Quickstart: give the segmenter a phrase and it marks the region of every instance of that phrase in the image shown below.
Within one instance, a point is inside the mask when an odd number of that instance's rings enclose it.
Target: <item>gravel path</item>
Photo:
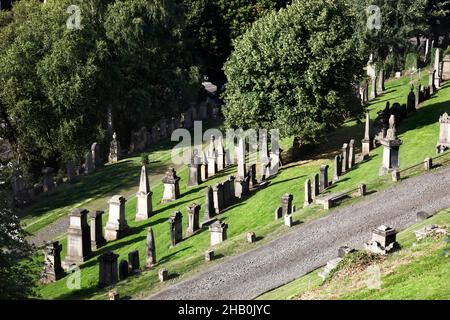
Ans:
[[[388,190],[378,192],[368,196],[364,201],[333,210],[329,215],[306,224],[298,224],[287,234],[251,251],[226,259],[221,263],[203,272],[171,286],[147,298],[150,299],[209,299],[226,300],[230,299],[241,300],[252,299],[263,293],[287,283],[325,264],[329,260],[336,257],[338,248],[343,245],[361,248],[364,242],[370,240],[373,228],[383,224],[402,230],[413,224],[417,211],[425,211],[431,213],[450,207],[450,166],[437,171],[405,180]]]

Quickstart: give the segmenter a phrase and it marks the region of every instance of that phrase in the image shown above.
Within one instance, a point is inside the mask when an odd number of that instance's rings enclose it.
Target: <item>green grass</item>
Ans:
[[[285,285],[259,296],[257,300],[280,300],[293,299],[310,291],[314,292],[313,299],[349,299],[353,300],[372,299],[450,299],[450,287],[447,281],[450,277],[449,257],[444,257],[442,247],[444,243],[443,239],[435,240],[424,240],[419,243],[416,242],[414,231],[426,225],[433,224],[450,227],[450,209],[445,209],[431,218],[416,224],[400,232],[397,236],[397,240],[403,249],[389,256],[386,261],[379,263],[382,275],[381,280],[381,290],[373,290],[355,285],[359,281],[365,277],[364,272],[355,273],[346,279],[331,279],[329,284],[322,285],[322,281],[318,274],[320,268]],[[407,258],[409,263],[397,263]]]
[[[121,295],[136,298],[142,297],[167,285],[158,283],[157,268],[165,267],[175,276],[171,282],[185,278],[216,263],[220,263],[221,258],[209,264],[203,262],[203,253],[209,246],[209,233],[205,230],[185,240],[174,248],[169,248],[169,229],[167,220],[172,211],[179,210],[183,213],[183,231],[187,225],[186,207],[193,202],[201,204],[203,212],[205,186],[224,180],[230,175],[235,173],[235,167],[231,167],[200,186],[186,189],[187,170],[180,170],[182,197],[175,202],[163,205],[158,203],[162,195],[162,188],[161,184],[152,186],[155,215],[146,221],[134,223],[136,198],[131,196],[126,205],[126,216],[132,232],[123,239],[109,243],[96,253],[92,259],[81,265],[82,289],[77,291],[71,291],[66,288],[66,278],[39,288],[39,293],[42,298],[76,299],[83,298],[102,299],[106,298],[106,290],[97,290],[98,268],[96,257],[107,250],[112,250],[120,255],[120,259],[126,259],[128,252],[139,249],[141,261],[144,261],[146,228],[151,225],[155,233],[156,253],[159,264],[155,269],[121,282],[117,286]],[[220,256],[228,256],[246,251],[274,238],[285,231],[281,221],[274,221],[274,211],[279,205],[281,195],[287,192],[293,193],[296,208],[301,208],[303,203],[303,190],[304,180],[318,173],[320,165],[326,163],[330,165],[330,177],[333,171],[332,153],[353,137],[358,144],[364,133],[364,124],[358,124],[354,121],[349,121],[344,127],[330,134],[328,142],[320,145],[316,151],[316,156],[309,160],[290,165],[279,172],[277,176],[273,177],[268,187],[253,193],[224,212],[220,217],[229,225],[227,241],[215,248],[215,252]],[[433,155],[438,133],[438,116],[445,111],[445,103],[450,97],[450,91],[447,83],[445,88],[432,98],[423,104],[421,110],[404,121],[399,127],[400,137],[405,142],[400,150],[401,167],[420,162],[427,156]],[[359,183],[366,183],[369,191],[377,191],[392,184],[389,176],[379,177],[378,172],[381,161],[381,147],[371,152],[372,158],[368,161],[359,164],[328,191],[345,191],[356,188]],[[372,120],[376,112],[384,108],[386,100],[405,103],[408,90],[409,77],[386,82],[386,94],[374,100],[369,107]],[[124,176],[136,175],[134,191],[137,189],[139,169],[137,163],[132,170],[129,162],[138,160],[126,160],[121,163],[105,167],[105,176],[115,175],[108,172],[122,165],[124,169],[115,169]],[[305,209],[298,210],[294,218],[306,222],[329,213],[313,205]],[[254,231],[261,239],[255,244],[248,244],[245,240],[246,231]],[[62,212],[53,216],[67,214],[69,210],[57,208],[54,204],[51,210],[61,210]],[[86,177],[86,185],[89,177],[100,185],[100,180],[94,176]],[[123,181],[116,176],[113,179],[119,185]],[[74,203],[78,203],[85,199],[80,195]],[[286,149],[287,140],[283,140],[282,148]],[[93,191],[89,199],[97,198]],[[101,200],[106,204],[107,196]],[[62,240],[65,249],[66,240]]]

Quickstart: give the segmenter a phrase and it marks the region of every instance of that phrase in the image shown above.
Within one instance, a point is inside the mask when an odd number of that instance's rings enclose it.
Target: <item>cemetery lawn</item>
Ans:
[[[354,300],[377,299],[385,300],[402,299],[450,299],[450,293],[448,281],[450,277],[449,261],[450,257],[445,255],[445,250],[450,250],[450,243],[445,243],[445,237],[428,237],[418,243],[413,232],[427,225],[434,224],[450,228],[450,209],[446,209],[426,220],[416,224],[404,230],[397,235],[397,240],[403,249],[377,261],[373,261],[370,266],[380,266],[381,276],[381,289],[367,289],[366,282],[369,278],[369,274],[366,270],[370,265],[358,266],[354,263],[323,284],[321,279],[317,274],[322,268],[316,270],[288,284],[259,296],[258,300],[314,299],[343,299]]]
[[[152,226],[155,237],[157,265],[154,269],[120,282],[115,286],[122,297],[142,298],[172,283],[192,275],[226,259],[230,256],[247,251],[274,238],[287,231],[280,221],[274,221],[274,212],[280,203],[280,197],[287,192],[292,193],[297,210],[293,218],[304,223],[330,213],[315,205],[302,209],[304,190],[304,181],[319,172],[320,164],[330,164],[329,174],[332,178],[334,167],[331,159],[344,143],[354,138],[358,150],[364,131],[364,124],[350,121],[340,129],[330,134],[327,142],[317,147],[315,154],[309,158],[286,166],[275,176],[271,178],[269,186],[256,192],[252,192],[249,196],[225,210],[218,218],[228,224],[228,240],[213,248],[219,258],[209,263],[204,263],[204,253],[209,247],[209,233],[206,228],[195,235],[187,238],[174,248],[169,248],[169,228],[167,220],[173,211],[180,210],[183,214],[183,234],[185,234],[187,219],[186,207],[193,202],[201,204],[201,221],[203,217],[205,187],[223,181],[230,175],[235,175],[236,167],[230,167],[220,173],[200,186],[191,188],[186,187],[187,169],[179,170],[181,198],[169,204],[159,204],[162,194],[162,184],[152,185],[154,214],[148,221],[134,222],[136,206],[136,197],[127,198],[126,209],[126,217],[131,230],[128,236],[108,244],[96,252],[92,258],[81,265],[81,290],[69,290],[66,285],[67,277],[48,285],[38,287],[38,296],[45,299],[107,299],[107,289],[97,289],[98,273],[97,256],[111,250],[120,255],[119,259],[126,259],[129,252],[139,250],[141,265],[145,262],[145,243],[147,227]],[[438,136],[438,118],[444,111],[450,111],[448,104],[450,97],[449,83],[446,83],[435,96],[423,103],[418,111],[404,120],[398,128],[399,135],[403,142],[400,152],[400,166],[404,168],[422,162],[424,158],[435,155],[435,146]],[[368,192],[375,192],[393,185],[389,176],[379,177],[378,172],[381,161],[382,151],[380,147],[371,152],[371,159],[358,164],[327,191],[347,191],[355,189],[361,183],[366,183]],[[409,90],[409,77],[387,81],[385,94],[372,101],[369,107],[371,119],[375,118],[376,112],[384,108],[386,101],[404,103]],[[118,188],[123,183],[120,177],[134,176],[134,187],[129,189],[135,194],[138,184],[139,164],[136,159],[132,168],[126,159],[124,163],[109,165],[104,168],[106,179],[114,169],[124,165],[123,171],[118,169],[115,177],[109,177]],[[172,276],[171,280],[163,284],[159,283],[157,272],[158,268],[167,268]],[[259,240],[253,244],[246,243],[246,234],[249,230],[255,232]],[[402,172],[402,178],[422,173],[422,166]],[[105,185],[102,200],[105,208],[107,199],[112,195]],[[53,205],[52,210],[59,210],[58,217],[69,213],[68,206],[61,209]],[[101,182],[95,179],[95,174],[85,179],[92,179],[91,182],[101,188]],[[66,252],[66,241],[65,236],[62,241],[63,247],[62,259]],[[95,191],[87,198],[95,199]],[[427,79],[424,75],[421,80],[424,85]],[[285,150],[287,144],[285,140],[281,147]],[[440,161],[450,158],[447,153]],[[79,199],[79,203],[85,203],[86,199]],[[67,194],[68,199],[75,195]],[[106,225],[107,216],[103,220]],[[168,145],[166,151],[170,154]],[[40,255],[37,259],[44,259]]]

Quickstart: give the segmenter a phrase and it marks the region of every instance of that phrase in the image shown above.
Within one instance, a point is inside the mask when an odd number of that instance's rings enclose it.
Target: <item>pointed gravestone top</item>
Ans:
[[[148,178],[146,170],[146,166],[142,166],[141,171],[140,182],[138,194],[148,194],[150,191],[150,187]]]

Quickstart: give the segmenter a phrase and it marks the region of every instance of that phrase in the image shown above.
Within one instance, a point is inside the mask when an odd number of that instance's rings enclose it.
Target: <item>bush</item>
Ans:
[[[419,69],[418,68],[418,54],[416,53],[408,53],[405,58],[405,65],[404,70],[410,71]]]

